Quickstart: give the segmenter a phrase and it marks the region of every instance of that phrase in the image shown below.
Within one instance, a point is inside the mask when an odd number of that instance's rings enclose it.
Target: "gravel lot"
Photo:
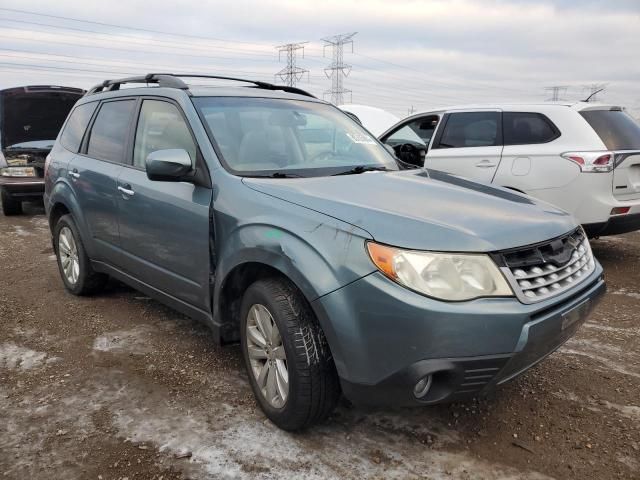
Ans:
[[[303,434],[285,434],[266,421],[253,400],[237,346],[215,347],[206,328],[114,281],[102,295],[80,299],[65,293],[58,273],[42,208],[34,205],[22,217],[0,218],[0,475],[14,479],[136,479],[281,478],[580,479],[640,478],[640,233],[593,241],[594,252],[606,269],[609,291],[591,319],[568,344],[535,368],[486,399],[462,404],[392,411],[366,411],[343,404],[328,422]]]

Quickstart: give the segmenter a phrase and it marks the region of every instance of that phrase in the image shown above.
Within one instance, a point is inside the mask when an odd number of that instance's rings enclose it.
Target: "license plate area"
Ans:
[[[565,331],[564,330],[574,324],[586,315],[588,314],[591,308],[591,300],[587,299],[582,303],[567,312],[562,314],[562,319],[561,330]]]

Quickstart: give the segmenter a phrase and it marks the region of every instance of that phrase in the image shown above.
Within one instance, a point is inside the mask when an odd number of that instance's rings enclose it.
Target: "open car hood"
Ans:
[[[10,147],[36,141],[54,141],[69,112],[78,99],[84,95],[84,90],[69,87],[47,86],[29,86],[0,90],[0,143],[3,151]]]

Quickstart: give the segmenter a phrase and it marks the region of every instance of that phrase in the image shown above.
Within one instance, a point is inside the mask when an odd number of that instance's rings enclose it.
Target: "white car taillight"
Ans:
[[[582,172],[593,173],[601,173],[610,172],[613,170],[615,157],[613,152],[591,151],[593,152],[568,152],[561,154],[562,157],[578,165]]]

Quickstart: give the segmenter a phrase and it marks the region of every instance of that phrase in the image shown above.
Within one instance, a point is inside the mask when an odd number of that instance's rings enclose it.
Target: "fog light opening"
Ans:
[[[428,375],[417,382],[414,388],[414,396],[419,399],[421,399],[425,397],[429,391],[431,387],[433,380],[432,375]]]

